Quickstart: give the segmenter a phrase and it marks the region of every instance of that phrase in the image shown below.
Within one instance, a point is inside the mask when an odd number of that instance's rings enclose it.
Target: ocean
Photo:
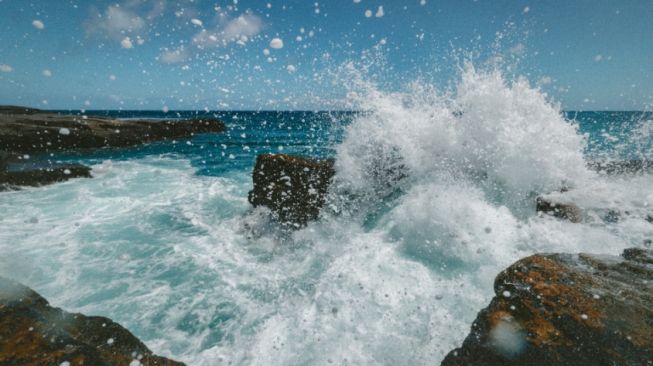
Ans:
[[[29,161],[78,162],[92,166],[94,179],[78,179],[60,184],[0,193],[0,275],[18,280],[38,291],[54,305],[75,312],[109,317],[127,327],[156,353],[195,365],[427,365],[438,364],[450,350],[460,345],[478,311],[490,303],[495,275],[514,261],[537,252],[584,252],[618,254],[627,247],[650,247],[653,227],[646,217],[653,213],[653,176],[649,173],[607,175],[586,168],[589,161],[653,160],[653,112],[562,112],[541,93],[520,80],[508,82],[498,74],[467,70],[453,96],[419,85],[408,91],[387,93],[371,88],[357,95],[356,112],[70,111],[66,113],[112,116],[124,119],[211,116],[226,122],[227,132],[126,149],[29,157]],[[287,231],[271,221],[265,208],[253,209],[247,201],[255,157],[263,153],[282,153],[336,159],[336,174],[322,218],[297,231]],[[535,199],[542,195],[576,203],[584,212],[584,223],[576,224],[535,213]]]

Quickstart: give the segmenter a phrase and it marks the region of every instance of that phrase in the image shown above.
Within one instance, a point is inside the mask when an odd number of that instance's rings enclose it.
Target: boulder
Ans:
[[[612,256],[553,254],[538,254],[520,260],[498,275],[494,283],[495,296],[488,307],[480,312],[461,348],[451,351],[443,362],[442,366],[458,366],[529,365],[538,366],[561,365],[591,366],[602,365],[653,365],[653,252],[640,249],[627,249],[620,257]]]
[[[580,223],[583,219],[583,212],[578,206],[572,203],[555,202],[543,197],[538,197],[536,201],[536,212],[551,215],[555,217],[567,220],[574,223]]]
[[[150,142],[188,138],[196,134],[222,132],[225,128],[224,124],[216,119],[210,118],[199,118],[183,120],[118,120],[100,117],[58,114],[29,109],[14,107],[0,107],[0,149],[21,153],[56,152],[73,150],[118,147],[128,147]]]
[[[69,180],[75,178],[91,178],[91,168],[80,164],[67,164],[65,165],[54,165],[38,169],[14,171],[0,171],[0,191],[7,189],[13,189],[22,186],[41,186]]]
[[[253,190],[249,192],[249,202],[255,206],[265,206],[271,209],[276,218],[282,223],[297,226],[305,225],[309,221],[317,218],[321,208],[324,204],[329,184],[335,173],[333,160],[317,160],[281,154],[273,155],[258,155],[253,173]]]
[[[145,345],[126,329],[108,318],[69,313],[51,306],[48,301],[32,290],[13,281],[0,277],[0,365],[63,365],[67,364],[72,366],[81,365],[128,365],[138,359],[142,365],[178,366],[184,364],[154,355]]]

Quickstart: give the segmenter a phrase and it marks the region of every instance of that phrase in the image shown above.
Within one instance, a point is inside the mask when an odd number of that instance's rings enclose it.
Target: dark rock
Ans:
[[[578,223],[582,222],[583,216],[582,210],[579,207],[572,203],[564,203],[554,202],[548,199],[542,197],[538,197],[536,201],[536,212],[540,212],[551,215],[555,217],[568,220],[574,223]]]
[[[598,161],[590,162],[587,164],[589,168],[601,173],[612,175],[619,174],[653,173],[653,161],[641,160],[624,160],[622,161]]]
[[[619,210],[610,209],[605,215],[603,220],[609,223],[618,223],[622,216],[622,214]]]
[[[330,181],[335,173],[333,166],[333,160],[314,160],[301,157],[280,154],[278,155],[258,155],[253,174],[253,181],[254,189],[249,192],[249,202],[256,207],[260,205],[269,207],[280,222],[288,224],[304,225],[310,220],[317,219],[321,208],[324,204],[326,195]]]
[[[122,121],[108,118],[87,116],[68,115],[30,110],[24,112],[19,108],[0,109],[0,149],[20,153],[53,152],[86,149],[129,147],[145,143],[191,137],[195,134],[218,132],[224,131],[225,127],[223,123],[215,119],[209,118],[199,118],[184,120],[134,120]]]
[[[442,363],[443,366],[544,365],[653,365],[653,252],[640,249],[627,249],[621,257],[587,255],[549,254],[536,255],[520,260],[498,275],[494,285],[496,295],[488,307],[480,312],[461,348],[451,351]]]
[[[41,186],[69,180],[75,178],[91,178],[91,168],[83,165],[75,164],[70,164],[66,165],[57,165],[34,170],[16,171],[0,171],[0,191],[7,189],[14,189],[23,186]]]
[[[0,105],[0,114],[27,114],[44,113],[41,110],[33,108],[18,106],[12,106]]]
[[[8,166],[11,156],[9,153],[2,151],[0,151],[0,174],[1,174],[7,170]]]
[[[71,365],[128,365],[134,360],[140,358],[141,365],[153,365],[176,366],[183,364],[153,354],[145,345],[126,329],[108,318],[67,313],[58,308],[51,307],[47,301],[37,293],[26,287],[10,280],[0,277],[0,365],[60,365],[66,361]]]

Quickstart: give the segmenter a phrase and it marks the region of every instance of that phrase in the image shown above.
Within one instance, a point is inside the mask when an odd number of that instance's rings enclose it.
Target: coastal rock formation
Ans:
[[[601,173],[612,175],[626,174],[653,173],[653,161],[641,160],[618,160],[616,161],[609,161],[605,162],[599,161],[590,162],[587,164],[589,168]]]
[[[80,164],[68,164],[64,165],[55,165],[37,169],[16,171],[12,171],[2,170],[2,166],[0,166],[0,191],[10,189],[15,189],[21,186],[40,186],[69,180],[75,178],[91,178],[91,168]]]
[[[591,255],[547,254],[536,255],[520,260],[498,275],[494,285],[496,295],[488,307],[480,312],[461,348],[451,351],[442,363],[443,366],[542,365],[588,365],[653,365],[653,252],[640,249],[627,249],[620,257]]]
[[[551,200],[542,197],[538,197],[536,201],[536,212],[551,215],[555,217],[568,220],[574,223],[578,223],[582,222],[583,216],[583,212],[578,206],[573,203],[554,202]]]
[[[270,208],[279,221],[286,224],[305,225],[308,221],[316,219],[319,215],[320,209],[324,204],[326,195],[330,181],[335,173],[332,160],[316,160],[280,154],[276,155],[266,155],[258,155],[253,174],[253,181],[254,189],[249,192],[249,202],[255,206],[263,205]]]
[[[190,137],[196,134],[218,132],[224,131],[225,127],[223,123],[215,119],[198,118],[185,120],[135,120],[121,121],[109,118],[60,114],[47,112],[21,107],[0,107],[0,149],[18,153],[55,152],[71,150],[134,146],[144,143]]]
[[[92,365],[96,366],[111,365],[149,365],[178,366],[184,364],[155,355],[140,341],[126,329],[107,318],[72,314],[50,306],[48,302],[36,292],[13,281],[0,277],[0,365]]]

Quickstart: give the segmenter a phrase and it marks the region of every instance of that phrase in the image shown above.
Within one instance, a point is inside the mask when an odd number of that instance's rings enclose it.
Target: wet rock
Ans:
[[[627,249],[621,257],[592,255],[546,254],[536,255],[520,260],[498,275],[494,285],[496,295],[488,307],[480,312],[461,348],[451,351],[442,363],[443,366],[544,365],[653,365],[653,251],[638,249]]]
[[[2,151],[0,151],[0,174],[4,173],[7,169],[9,162],[10,158],[10,154],[6,152]]]
[[[58,308],[51,307],[47,301],[37,293],[28,288],[13,281],[0,277],[0,365],[60,365],[67,361],[69,365],[128,365],[135,360],[139,360],[142,365],[178,366],[183,364],[153,354],[145,345],[126,329],[108,318],[68,313]]]
[[[199,118],[184,120],[135,120],[121,121],[109,118],[86,116],[66,115],[16,107],[0,107],[0,149],[20,153],[53,152],[87,149],[128,147],[150,142],[188,138],[196,134],[222,132],[225,128],[224,123],[212,118]]]
[[[253,181],[254,189],[249,192],[249,202],[255,206],[261,205],[270,208],[279,221],[286,224],[304,225],[309,221],[317,218],[321,208],[324,204],[326,195],[330,181],[335,173],[332,160],[316,160],[300,157],[280,154],[278,155],[258,155],[253,174]]]
[[[56,165],[38,169],[18,171],[0,171],[0,191],[4,190],[13,189],[23,186],[39,186],[62,182],[75,178],[91,178],[91,168],[80,164],[68,164],[66,165]]]
[[[583,213],[581,209],[576,205],[572,203],[555,202],[546,198],[542,197],[538,197],[536,201],[536,212],[540,213],[541,212],[559,218],[568,220],[574,223],[578,223],[582,222],[583,217]]]
[[[652,173],[653,173],[653,161],[641,160],[625,160],[621,161],[598,161],[590,162],[587,164],[589,168],[601,173],[612,175],[623,174]]]

